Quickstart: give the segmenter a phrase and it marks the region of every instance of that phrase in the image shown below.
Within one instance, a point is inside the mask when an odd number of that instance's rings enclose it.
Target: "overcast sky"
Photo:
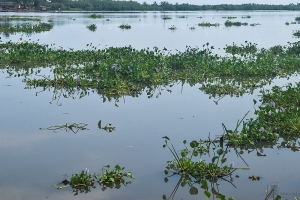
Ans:
[[[295,3],[293,4],[300,3],[300,0],[156,0],[157,3],[159,3],[162,1],[166,1],[170,3],[175,4],[176,2],[180,4],[185,3],[193,4],[198,5],[207,5],[226,4],[241,4],[248,3],[267,4],[281,4],[286,5],[290,3]],[[147,4],[152,4],[155,0],[134,0],[140,3],[145,2],[149,3]]]

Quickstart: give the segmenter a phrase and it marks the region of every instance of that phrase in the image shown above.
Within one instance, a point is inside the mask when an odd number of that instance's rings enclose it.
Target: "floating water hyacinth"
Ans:
[[[273,101],[269,104],[274,108],[275,108],[276,105],[274,101]]]
[[[130,66],[128,66],[128,69],[131,74],[132,72],[132,68],[131,70]]]

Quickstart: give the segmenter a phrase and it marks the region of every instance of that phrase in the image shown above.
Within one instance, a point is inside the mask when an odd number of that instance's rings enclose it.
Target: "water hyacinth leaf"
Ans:
[[[204,191],[205,196],[208,198],[210,198],[211,195],[210,192],[206,191]]]
[[[198,189],[195,187],[191,187],[189,191],[191,195],[197,195],[198,193]]]
[[[212,194],[217,195],[218,197],[219,193],[215,190],[214,186],[211,190]]]
[[[222,164],[226,162],[227,160],[227,158],[223,158],[222,160],[221,158],[221,162]]]
[[[214,156],[212,159],[212,163],[214,163],[216,159],[220,158],[218,157],[220,156]]]
[[[206,189],[208,189],[207,181],[206,180],[202,180],[200,182],[201,184],[201,188]]]
[[[163,137],[161,137],[167,140],[170,140],[169,137],[165,136]]]
[[[181,151],[181,156],[184,157],[187,155],[185,151]]]
[[[192,141],[190,144],[191,149],[192,148],[195,148],[200,144],[196,141]]]
[[[281,196],[279,195],[277,195],[275,199],[276,200],[281,200]]]
[[[164,179],[165,184],[166,183],[168,182],[168,178],[166,176]]]
[[[218,149],[217,152],[218,155],[222,155],[224,151],[222,150],[224,149]]]
[[[168,173],[168,170],[164,170],[164,172],[167,176]]]
[[[183,144],[186,144],[186,140],[183,140]]]

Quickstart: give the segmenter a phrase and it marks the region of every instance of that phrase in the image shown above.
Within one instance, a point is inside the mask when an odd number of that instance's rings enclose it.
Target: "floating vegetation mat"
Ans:
[[[26,33],[36,33],[49,31],[51,30],[53,26],[51,24],[45,23],[34,24],[28,23],[23,23],[23,24],[12,27],[0,27],[0,32],[5,33],[15,33],[19,32]]]

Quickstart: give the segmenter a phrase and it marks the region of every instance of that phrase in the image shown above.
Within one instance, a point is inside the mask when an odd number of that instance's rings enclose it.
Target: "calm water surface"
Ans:
[[[92,93],[82,98],[75,94],[73,98],[62,98],[53,101],[53,90],[27,89],[22,77],[9,77],[3,68],[0,75],[0,99],[1,111],[0,120],[1,124],[0,135],[0,191],[1,199],[29,200],[38,199],[110,199],[162,199],[162,195],[170,196],[179,178],[174,176],[165,184],[163,171],[167,161],[173,158],[171,153],[162,147],[164,141],[161,137],[168,135],[177,149],[183,148],[182,140],[206,139],[209,132],[212,137],[223,134],[222,122],[230,129],[234,128],[237,120],[242,118],[250,109],[248,118],[253,117],[253,99],[259,100],[259,91],[238,98],[226,96],[217,104],[199,89],[200,84],[193,87],[179,83],[170,88],[171,92],[157,90],[153,98],[148,99],[145,92],[138,97],[126,96],[122,99],[103,102],[102,96]],[[87,13],[17,13],[23,16],[41,16],[42,21],[46,22],[52,18],[54,27],[51,31],[28,36],[24,34],[2,35],[2,41],[32,40],[44,44],[53,44],[57,47],[80,49],[87,49],[86,44],[91,43],[99,48],[110,46],[120,47],[130,45],[138,49],[156,47],[184,51],[186,46],[199,47],[208,42],[215,47],[215,52],[224,55],[225,44],[241,44],[245,41],[257,43],[259,47],[269,47],[297,41],[292,35],[293,31],[300,29],[298,24],[286,26],[284,22],[292,22],[299,14],[295,12],[175,12],[166,13],[148,12],[146,13],[103,13],[104,19],[89,19]],[[241,177],[233,180],[237,188],[224,181],[220,181],[219,189],[221,193],[243,200],[248,199],[264,199],[267,187],[278,182],[278,192],[285,199],[293,199],[294,195],[300,196],[299,183],[300,173],[298,169],[299,163],[298,154],[288,149],[275,149],[264,149],[265,157],[258,157],[255,151],[243,156],[251,170],[238,170],[234,173]],[[116,189],[108,189],[103,192],[99,186],[90,193],[74,196],[70,187],[59,191],[52,185],[62,180],[66,175],[77,173],[87,167],[91,172],[101,173],[101,168],[108,164],[112,166],[119,164],[125,167],[125,171],[131,171],[135,177],[130,185]],[[39,130],[54,125],[62,125],[66,123],[88,123],[88,130],[80,131],[76,134],[71,132]],[[199,194],[194,196],[189,194],[189,187],[179,187],[175,199],[204,199],[203,191],[199,188]],[[224,27],[225,16],[237,16],[231,21],[237,21],[262,24],[258,26]],[[97,128],[100,119],[103,124],[110,123],[117,127],[111,134]],[[289,82],[297,82],[300,78],[296,76],[288,80],[283,78],[274,80],[269,88],[274,85],[284,85]],[[228,155],[228,161],[234,161],[236,167],[247,167],[244,162],[233,153]],[[220,27],[201,28],[196,25],[201,22],[220,23]],[[122,30],[117,27],[123,23],[132,25],[132,30]],[[94,32],[89,31],[86,26],[94,23],[99,28]],[[262,177],[261,181],[252,181],[247,178],[251,175],[257,175]],[[178,29],[174,31],[167,29],[173,24]],[[170,16],[172,20],[161,20],[165,16]],[[250,14],[251,19],[242,19],[242,17]],[[13,13],[1,13],[1,15],[13,15]],[[188,18],[178,18],[183,15]],[[193,25],[196,29],[190,30]]]

